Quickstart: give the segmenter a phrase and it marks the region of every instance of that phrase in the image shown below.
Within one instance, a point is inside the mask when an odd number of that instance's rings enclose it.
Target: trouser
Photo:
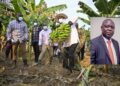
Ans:
[[[42,47],[42,48],[39,58],[40,62],[42,60],[46,53],[48,53],[48,55],[47,60],[48,58],[47,64],[52,62],[52,57],[51,46],[43,44]]]
[[[14,63],[15,63],[16,66],[17,57],[17,53],[18,49],[19,46],[19,50],[20,48],[22,58],[24,65],[27,65],[26,50],[26,43],[25,42],[21,43],[17,42],[17,43],[12,44],[12,48],[13,58],[12,58]]]
[[[34,42],[33,44],[32,42],[33,49],[34,51],[35,61],[37,64],[39,56],[40,52],[38,42]]]
[[[56,52],[58,48],[58,46],[53,46],[53,55],[56,56]]]
[[[83,60],[84,58],[85,49],[85,45],[84,44],[81,48],[80,45],[78,45],[76,49],[76,53],[78,57],[79,55],[79,60]]]
[[[5,56],[7,59],[9,56],[9,54],[11,54],[11,58],[12,60],[12,43],[9,41],[6,42],[6,43]],[[10,53],[10,52],[11,52],[11,53]]]
[[[74,53],[76,48],[78,44],[78,43],[74,44],[73,44],[69,47],[65,47],[65,49],[63,61],[63,67],[67,68],[72,72],[73,67],[74,69],[75,62],[75,58]]]
[[[84,58],[85,49],[85,45],[82,45],[84,46],[80,49],[81,54],[80,55],[82,61]]]

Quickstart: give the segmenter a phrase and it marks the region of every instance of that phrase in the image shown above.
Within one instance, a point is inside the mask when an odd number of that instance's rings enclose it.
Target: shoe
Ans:
[[[34,66],[38,65],[38,63],[36,62],[31,65]]]

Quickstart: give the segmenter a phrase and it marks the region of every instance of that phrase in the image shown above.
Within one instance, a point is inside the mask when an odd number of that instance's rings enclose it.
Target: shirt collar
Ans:
[[[102,35],[103,38],[106,44],[108,41],[108,39],[106,38]],[[112,43],[111,39],[110,40]]]

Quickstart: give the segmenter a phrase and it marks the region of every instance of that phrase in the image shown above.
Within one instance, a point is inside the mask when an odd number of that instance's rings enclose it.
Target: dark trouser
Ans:
[[[55,53],[58,48],[58,46],[53,46],[53,55],[56,56],[56,54]]]
[[[40,52],[38,42],[33,42],[35,43],[32,43],[33,48],[35,57],[35,62],[38,62],[38,60]]]
[[[75,62],[75,58],[74,53],[76,48],[78,44],[78,43],[74,44],[73,44],[69,47],[65,47],[65,49],[63,61],[63,67],[67,68],[72,72],[73,67],[74,69]]]
[[[9,56],[10,50],[11,52],[11,60],[12,58],[12,46],[11,42],[7,41],[6,43],[5,56],[7,59]]]
[[[82,61],[84,59],[85,47],[85,46],[84,44],[80,51],[81,52],[80,56]]]

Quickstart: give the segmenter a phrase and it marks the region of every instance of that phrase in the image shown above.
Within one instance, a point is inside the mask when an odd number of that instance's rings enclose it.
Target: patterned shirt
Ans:
[[[35,42],[39,42],[39,33],[41,30],[42,29],[37,26],[34,26],[32,30],[32,43]]]
[[[16,20],[14,20],[10,22],[7,29],[7,40],[14,40],[14,42],[19,41],[21,43],[24,41],[22,40],[27,40],[28,38],[28,29],[26,23],[23,21],[19,22]]]

